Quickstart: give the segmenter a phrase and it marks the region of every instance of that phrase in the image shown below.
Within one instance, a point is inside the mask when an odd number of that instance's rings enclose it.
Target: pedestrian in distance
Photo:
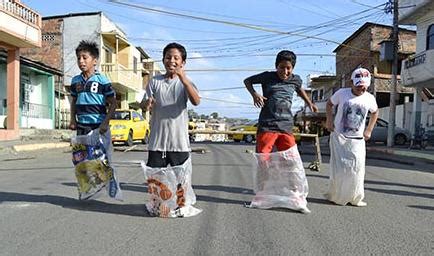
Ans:
[[[296,56],[292,51],[284,50],[277,54],[275,62],[276,71],[266,71],[249,77],[244,80],[244,84],[251,95],[255,106],[261,108],[258,123],[256,141],[256,151],[254,155],[256,159],[256,169],[254,187],[255,195],[250,206],[263,209],[283,207],[306,213],[311,212],[307,207],[308,186],[302,161],[297,148],[295,138],[293,134],[294,118],[291,110],[294,92],[298,94],[305,102],[312,112],[317,112],[317,107],[311,101],[303,89],[301,77],[292,73],[296,63]],[[262,88],[262,95],[255,91],[253,84],[260,84]]]
[[[371,75],[368,69],[362,68],[356,68],[351,75],[352,83],[351,88],[342,88],[335,92],[328,101],[326,107],[326,128],[331,132],[330,137],[330,174],[328,191],[326,195],[327,199],[336,204],[341,205],[350,204],[356,206],[365,206],[368,204],[363,201],[364,197],[364,184],[366,153],[366,141],[370,139],[372,131],[378,117],[378,108],[375,97],[367,91],[371,81]],[[366,118],[370,111],[370,117],[368,125],[366,127]],[[337,109],[335,116],[333,111],[336,105]]]
[[[116,108],[115,92],[112,87],[111,82],[103,75],[96,70],[96,66],[99,58],[99,50],[97,44],[94,42],[82,40],[76,49],[77,64],[82,73],[73,77],[71,83],[71,94],[72,98],[70,110],[71,109],[70,129],[77,130],[77,135],[85,135],[95,129],[99,128],[100,134],[105,134],[109,129],[109,122]]]
[[[192,189],[191,180],[192,169],[190,155],[190,143],[188,131],[188,117],[187,104],[189,100],[195,106],[199,105],[200,99],[196,86],[186,74],[185,69],[187,54],[185,47],[175,42],[167,45],[163,50],[163,62],[166,74],[153,77],[147,85],[145,95],[140,106],[146,111],[151,111],[151,130],[148,148],[148,157],[146,166],[143,166],[148,185],[148,191],[151,195],[151,201],[145,206],[151,215],[163,217],[185,217],[194,215],[201,212],[191,206],[197,201]],[[167,178],[172,174],[176,177],[176,181]],[[188,210],[181,212],[180,208]]]

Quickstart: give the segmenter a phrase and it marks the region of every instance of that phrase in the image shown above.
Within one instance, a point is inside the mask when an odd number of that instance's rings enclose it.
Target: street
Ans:
[[[309,185],[308,207],[313,213],[303,214],[285,209],[262,210],[245,208],[244,204],[252,198],[252,156],[248,152],[255,149],[253,144],[233,143],[193,143],[192,148],[204,148],[206,153],[192,153],[193,165],[193,184],[197,197],[197,207],[204,211],[197,216],[189,218],[168,219],[148,217],[143,210],[147,193],[140,161],[146,159],[147,154],[139,151],[115,151],[113,161],[121,182],[124,201],[118,202],[110,199],[105,195],[98,199],[86,202],[78,202],[70,150],[62,149],[22,153],[18,155],[2,155],[0,159],[0,255],[432,255],[434,248],[434,165],[420,163],[409,165],[388,161],[367,159],[365,182],[365,199],[368,207],[339,206],[329,203],[324,197],[328,183],[328,157],[324,155],[320,173],[306,169]],[[305,167],[313,160],[313,154],[301,154]]]

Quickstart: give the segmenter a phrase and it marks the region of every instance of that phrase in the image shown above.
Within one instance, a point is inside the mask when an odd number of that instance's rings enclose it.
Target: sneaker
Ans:
[[[351,204],[354,206],[362,207],[367,206],[367,203],[363,201],[359,201],[359,202],[355,204]]]

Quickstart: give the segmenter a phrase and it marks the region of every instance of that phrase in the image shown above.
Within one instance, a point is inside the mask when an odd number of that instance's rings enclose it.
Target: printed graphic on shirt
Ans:
[[[366,111],[363,107],[356,104],[351,104],[351,105],[347,102],[346,102],[343,107],[343,116],[342,120],[343,124],[343,133],[344,133],[348,136],[356,136],[359,130],[363,127],[363,123],[365,115],[366,115]]]

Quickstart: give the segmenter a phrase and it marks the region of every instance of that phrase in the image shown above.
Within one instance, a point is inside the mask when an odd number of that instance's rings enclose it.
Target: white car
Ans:
[[[376,124],[373,129],[369,143],[370,142],[380,142],[387,143],[388,127],[388,122],[382,119],[378,118]],[[397,145],[403,145],[408,142],[410,141],[411,137],[410,131],[407,130],[399,127],[395,127],[394,136],[394,144]],[[369,118],[367,118],[366,124],[368,124],[369,120]]]

